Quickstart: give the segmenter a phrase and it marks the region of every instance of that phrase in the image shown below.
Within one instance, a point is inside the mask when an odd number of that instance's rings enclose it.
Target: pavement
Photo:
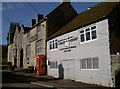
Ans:
[[[30,83],[34,85],[38,85],[44,87],[50,88],[51,89],[51,88],[56,89],[112,89],[112,88],[101,86],[94,84],[89,84],[80,82],[72,81],[73,80],[59,79],[51,76],[45,75],[41,76],[37,75],[34,73],[27,73],[19,71],[9,71],[10,72],[14,74],[24,76],[29,77],[29,78],[31,82]],[[8,70],[6,71],[8,72]]]

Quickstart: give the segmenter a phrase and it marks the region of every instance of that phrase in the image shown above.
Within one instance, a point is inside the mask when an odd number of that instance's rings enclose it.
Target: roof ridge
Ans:
[[[49,36],[48,40],[60,35],[61,35],[74,30],[89,24],[92,23],[93,23],[99,20],[105,19],[113,10],[118,4],[120,2],[102,2],[92,7],[90,8],[92,9],[86,10],[80,13],[74,18],[69,22],[66,24],[60,29],[50,37]]]

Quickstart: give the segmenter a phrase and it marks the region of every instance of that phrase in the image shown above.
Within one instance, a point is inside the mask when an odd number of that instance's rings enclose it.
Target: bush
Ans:
[[[24,68],[24,72],[28,73],[29,68],[28,70],[28,68]]]
[[[34,73],[34,67],[32,66],[28,66],[28,72],[30,73]]]
[[[12,67],[12,62],[7,62],[7,65],[11,65]]]
[[[15,66],[13,64],[10,69],[13,70],[15,70]]]
[[[7,59],[0,59],[0,61],[3,65],[7,64]]]
[[[28,66],[28,68],[24,68],[24,72],[29,73],[34,73],[34,67],[32,66]]]

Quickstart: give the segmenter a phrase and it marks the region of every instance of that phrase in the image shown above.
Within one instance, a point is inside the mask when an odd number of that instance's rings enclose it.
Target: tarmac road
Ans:
[[[2,74],[2,78],[3,76],[2,81],[3,79],[2,84],[3,82],[2,86],[3,85],[2,89],[7,88],[11,89],[15,88],[20,89],[115,89],[113,88],[101,87],[99,86],[87,84],[74,82],[74,81],[58,79],[57,80],[55,79],[49,79],[51,80],[47,79],[44,79],[42,76],[38,77],[25,76],[25,74],[21,73],[23,74],[19,73],[19,74],[11,72],[6,71],[5,73],[5,70]]]
[[[12,88],[21,89],[53,89],[51,88],[45,87],[38,85],[36,85],[29,83],[33,80],[31,79],[27,79],[29,78],[24,76],[12,74],[11,72],[2,72],[2,89],[7,89],[5,88],[14,89]]]

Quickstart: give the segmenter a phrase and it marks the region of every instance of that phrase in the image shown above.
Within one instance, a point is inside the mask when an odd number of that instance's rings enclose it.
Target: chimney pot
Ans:
[[[31,22],[31,27],[35,25],[36,24],[36,20],[34,19],[32,19]]]
[[[36,17],[36,23],[37,23],[41,20],[43,19],[43,15],[41,14],[37,14]]]

